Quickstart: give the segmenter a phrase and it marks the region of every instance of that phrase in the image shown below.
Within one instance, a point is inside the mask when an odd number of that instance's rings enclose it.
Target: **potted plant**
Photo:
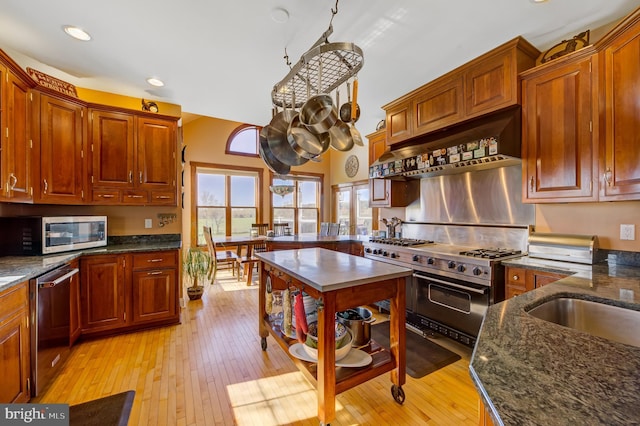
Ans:
[[[195,248],[189,248],[185,254],[183,264],[184,271],[189,277],[193,285],[187,288],[187,293],[191,301],[192,300],[196,300],[201,298],[204,291],[204,285],[200,285],[201,280],[207,276],[211,263],[211,257],[208,252]]]

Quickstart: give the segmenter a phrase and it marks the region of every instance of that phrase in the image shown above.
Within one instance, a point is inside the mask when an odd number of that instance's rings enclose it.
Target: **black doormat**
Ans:
[[[407,329],[406,334],[406,370],[408,375],[417,379],[425,376],[462,358],[458,355]],[[388,349],[390,347],[389,336],[389,321],[371,325],[371,338],[384,347]]]

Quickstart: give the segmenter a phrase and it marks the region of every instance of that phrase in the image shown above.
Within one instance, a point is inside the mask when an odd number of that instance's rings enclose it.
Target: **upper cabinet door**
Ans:
[[[137,134],[137,163],[138,175],[134,178],[138,179],[137,184],[139,188],[153,190],[163,189],[168,190],[175,188],[176,174],[176,127],[175,122],[147,117],[138,117]]]
[[[522,80],[523,103],[523,202],[547,202],[590,201],[597,199],[597,192],[593,186],[592,178],[597,168],[597,142],[592,130],[596,106],[592,104],[592,57],[588,56],[579,61],[562,62],[526,76]]]
[[[604,77],[605,123],[603,156],[601,160],[601,177],[600,190],[601,200],[635,200],[640,199],[640,58],[640,14],[636,14],[634,23],[626,29],[601,53],[603,60]]]
[[[413,102],[414,134],[418,135],[442,128],[448,125],[456,123],[462,120],[464,115],[463,80],[461,75],[454,75],[450,78],[446,78],[440,83],[429,88],[418,94]]]
[[[5,78],[6,84],[6,128],[4,134],[7,144],[3,146],[2,156],[5,157],[5,167],[4,172],[6,180],[5,188],[7,197],[12,201],[32,201],[31,174],[31,141],[30,126],[31,104],[30,98],[31,92],[28,86],[9,71]]]
[[[393,107],[386,112],[386,126],[387,144],[390,145],[407,140],[413,135],[412,122],[412,103],[410,99]]]
[[[465,94],[466,98],[465,105],[467,118],[494,111],[517,103],[517,76],[515,70],[516,65],[513,60],[511,50],[500,54],[487,57],[477,64],[467,70],[464,77],[465,83]]]
[[[72,204],[82,202],[83,198],[84,167],[83,160],[83,120],[85,107],[67,100],[42,94],[40,98],[40,133],[39,150],[40,156],[39,201],[49,203]]]
[[[91,134],[91,143],[92,167],[91,182],[93,186],[106,186],[112,188],[134,188],[134,116],[129,114],[96,110],[91,110],[92,123]]]

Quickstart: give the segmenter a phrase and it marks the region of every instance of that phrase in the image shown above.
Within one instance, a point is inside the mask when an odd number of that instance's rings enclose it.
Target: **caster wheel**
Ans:
[[[264,338],[261,338],[261,347],[263,351],[266,351],[267,347],[267,341],[266,337],[262,337]]]
[[[405,399],[405,394],[402,388],[403,387],[398,386],[394,384],[391,388],[391,392],[393,397],[395,401],[401,405],[404,403]]]

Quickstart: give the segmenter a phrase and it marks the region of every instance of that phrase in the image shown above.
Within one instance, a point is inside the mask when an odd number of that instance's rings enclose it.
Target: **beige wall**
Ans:
[[[640,201],[628,201],[624,202],[578,203],[554,204],[540,204],[536,206],[536,231],[541,232],[547,232],[592,235],[597,235],[602,248],[618,250],[640,252]],[[636,229],[634,241],[620,241],[620,224],[634,224]]]

